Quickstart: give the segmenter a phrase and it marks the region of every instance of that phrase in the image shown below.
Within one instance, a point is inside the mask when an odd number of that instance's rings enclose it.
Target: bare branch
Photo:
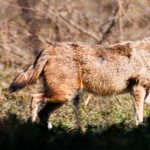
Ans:
[[[113,14],[113,15],[114,20],[113,18],[112,20],[106,29],[103,33],[101,39],[99,40],[99,44],[101,44],[107,37],[110,33],[112,29],[115,25],[115,23],[117,16],[118,10],[118,6],[114,9]]]
[[[68,20],[61,15],[60,13],[56,12],[51,8],[50,7],[48,3],[44,0],[41,0],[45,5],[49,7],[48,11],[49,11],[50,14],[54,16],[65,24],[69,26],[70,28],[70,25],[78,30],[83,33],[91,37],[97,41],[98,43],[100,39],[100,38],[93,33],[89,31],[88,31],[80,26],[76,24],[76,23],[71,20]]]
[[[124,36],[123,29],[123,20],[122,16],[123,18],[123,13],[125,13],[125,12],[122,5],[122,1],[121,0],[117,0],[119,9],[118,12],[119,19],[119,23],[120,37],[120,41],[123,41]]]
[[[99,42],[100,38],[93,33],[89,31],[88,31],[77,24],[73,21],[72,20],[68,20],[65,18],[58,12],[56,12],[51,8],[50,7],[48,3],[46,1],[42,0],[41,1],[47,6],[48,6],[49,9],[48,10],[50,14],[47,15],[51,18],[53,16],[60,20],[62,22],[69,27],[70,27],[70,25],[74,28],[78,30],[86,35],[87,35],[91,37],[98,42]],[[41,10],[28,7],[23,6],[19,6],[11,4],[8,3],[3,1],[4,2],[0,2],[11,7],[17,8],[18,9],[22,9],[24,11],[28,11],[26,10],[30,11],[34,11],[34,12],[38,11],[42,12]],[[60,11],[62,9],[58,10]]]

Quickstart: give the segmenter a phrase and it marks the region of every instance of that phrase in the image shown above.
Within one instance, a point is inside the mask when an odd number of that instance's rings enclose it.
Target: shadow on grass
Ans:
[[[96,150],[105,149],[103,150],[112,149],[125,150],[134,149],[138,150],[139,149],[143,150],[150,149],[150,119],[149,117],[147,125],[138,127],[139,128],[133,128],[129,130],[126,130],[126,126],[122,123],[123,124],[117,124],[113,125],[106,129],[101,130],[101,127],[95,126],[89,126],[86,131],[86,132],[71,130],[70,131],[60,126],[58,127],[54,127],[52,130],[48,131],[40,126],[39,124],[33,124],[29,122],[24,122],[20,120],[14,115],[9,115],[9,117],[0,121],[0,149],[20,150],[23,149],[34,149],[39,150],[37,149],[51,150],[49,149],[57,150],[61,149],[62,150],[75,150],[79,149],[86,150]]]

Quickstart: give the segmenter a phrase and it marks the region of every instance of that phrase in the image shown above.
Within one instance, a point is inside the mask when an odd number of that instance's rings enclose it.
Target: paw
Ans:
[[[143,124],[143,119],[139,119],[141,120],[135,120],[135,125],[138,126]]]
[[[47,126],[50,131],[53,127],[52,123],[51,122],[47,122]]]

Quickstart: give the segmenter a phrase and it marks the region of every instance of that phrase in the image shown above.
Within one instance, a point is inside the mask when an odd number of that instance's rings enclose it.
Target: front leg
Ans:
[[[84,108],[86,108],[90,100],[94,97],[93,94],[89,93],[88,94],[87,100],[86,98],[84,105]]]
[[[133,89],[132,94],[134,98],[133,99],[133,105],[135,116],[135,121],[136,125],[138,125],[142,123],[143,121],[143,114],[144,100],[146,95],[146,91],[144,87],[140,85],[137,85],[133,87]]]

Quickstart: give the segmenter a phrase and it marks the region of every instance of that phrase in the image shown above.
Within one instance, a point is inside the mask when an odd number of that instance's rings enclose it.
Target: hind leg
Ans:
[[[49,128],[50,130],[52,127],[52,126],[50,122],[48,121],[49,119],[50,114],[60,107],[69,100],[73,99],[75,96],[77,92],[76,91],[74,92],[71,91],[71,93],[63,92],[61,90],[60,94],[57,90],[57,94],[55,91],[55,94],[53,93],[54,96],[48,97],[49,98],[46,102],[46,104],[42,110],[40,110],[38,114],[40,121],[42,124],[43,125]]]
[[[138,125],[142,123],[143,121],[143,113],[144,101],[145,95],[146,97],[146,92],[145,88],[139,85],[137,85],[133,87],[132,95],[134,96],[133,100],[133,104],[135,115],[135,121],[136,125]]]
[[[39,110],[38,116],[40,120],[41,124],[49,129],[53,128],[52,127],[52,125],[50,121],[49,122],[49,118],[50,114],[63,105],[65,103],[54,103],[48,102],[48,104],[47,102],[45,106],[40,112]]]
[[[34,122],[36,121],[37,115],[39,111],[44,103],[44,94],[43,93],[40,93],[36,94],[31,94],[30,97],[30,107],[31,121]]]

